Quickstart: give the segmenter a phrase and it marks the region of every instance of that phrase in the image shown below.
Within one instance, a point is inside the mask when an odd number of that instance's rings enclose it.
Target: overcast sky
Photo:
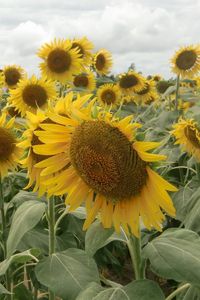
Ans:
[[[113,53],[114,62],[113,71],[116,73],[126,71],[132,62],[135,64],[138,71],[142,71],[145,75],[159,73],[167,77],[171,76],[170,71],[169,61],[175,50],[181,46],[196,43],[200,43],[200,0],[98,0],[0,0],[0,67],[13,63],[22,65],[30,74],[38,72],[39,59],[35,53],[40,46],[45,42],[51,41],[54,37],[67,38],[86,36],[94,43],[96,49],[102,48],[106,48]]]

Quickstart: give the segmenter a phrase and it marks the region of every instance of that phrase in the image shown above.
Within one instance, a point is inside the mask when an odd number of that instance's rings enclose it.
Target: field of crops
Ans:
[[[146,76],[132,64],[124,73],[112,75],[113,56],[106,48],[95,52],[93,43],[85,37],[78,39],[56,39],[40,46],[36,55],[42,60],[38,68],[41,76],[29,75],[20,65],[5,65],[0,72],[0,95],[1,99],[0,132],[0,280],[0,299],[15,300],[34,300],[38,299],[65,300],[200,300],[200,292],[200,113],[200,45],[191,45],[180,48],[169,58],[173,77],[164,79],[159,73]]]

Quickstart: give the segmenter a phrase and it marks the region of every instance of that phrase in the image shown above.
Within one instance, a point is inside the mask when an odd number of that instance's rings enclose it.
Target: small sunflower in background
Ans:
[[[156,87],[157,92],[160,94],[164,94],[169,87],[174,85],[172,82],[164,80],[160,80],[162,81],[157,82]]]
[[[3,71],[4,70],[0,70],[0,88],[4,87],[5,83],[5,79]]]
[[[73,84],[74,88],[80,88],[89,91],[93,91],[96,87],[96,80],[94,74],[91,72],[84,73],[78,74],[73,77]]]
[[[72,79],[72,75],[79,73],[82,68],[82,64],[83,60],[81,59],[81,55],[77,47],[73,49],[72,44],[70,40],[65,40],[55,39],[53,42],[44,44],[38,51],[38,56],[44,60],[40,65],[42,76],[46,77],[52,80],[59,81],[63,84]]]
[[[122,93],[125,94],[135,93],[139,92],[145,88],[145,79],[140,74],[132,70],[125,73],[119,75],[118,85]]]
[[[12,90],[10,93],[10,97],[8,98],[8,102],[13,106],[20,112],[22,116],[25,116],[27,111],[36,112],[37,108],[45,109],[47,105],[48,99],[52,99],[56,97],[56,92],[55,88],[54,83],[48,80],[42,79],[44,78],[39,79],[35,76],[33,75],[32,77],[28,79],[20,80],[16,89]]]
[[[20,156],[21,158],[22,153],[21,149],[17,146],[18,138],[17,140],[16,134],[13,128],[15,122],[15,118],[11,118],[8,122],[6,118],[7,117],[6,113],[3,113],[0,118],[0,177],[2,178],[7,175],[8,171],[14,171],[16,168],[19,162]]]
[[[100,86],[97,91],[97,99],[101,105],[105,106],[109,106],[112,105],[112,107],[115,107],[120,104],[121,96],[121,92],[119,88],[116,84],[105,84],[101,86]]]
[[[191,155],[195,157],[198,162],[200,162],[200,130],[197,123],[192,119],[188,119],[184,120],[183,118],[180,118],[178,122],[179,123],[174,124],[173,127],[174,129],[170,132],[175,136],[176,140],[175,144],[179,144],[182,148],[184,150]]]
[[[93,43],[88,40],[87,37],[82,37],[84,38],[76,39],[71,40],[72,44],[72,49],[77,49],[79,54],[80,54],[80,58],[83,59],[83,65],[86,67],[90,66],[92,62],[92,52],[91,52],[94,47]]]
[[[101,49],[94,55],[93,60],[93,66],[96,72],[100,75],[105,75],[109,73],[113,64],[112,60],[112,56],[110,52],[105,49]]]
[[[200,46],[198,45],[190,45],[192,46],[181,47],[175,54],[171,59],[172,69],[173,72],[182,77],[192,77],[196,75],[200,70]]]
[[[24,69],[17,65],[8,65],[4,67],[2,71],[3,71],[4,77],[4,85],[10,89],[12,89],[16,88],[20,80],[26,78],[26,73]]]
[[[161,208],[173,217],[175,215],[175,211],[172,201],[167,192],[168,191],[176,191],[177,189],[152,170],[149,164],[151,162],[156,162],[165,159],[165,156],[146,152],[159,146],[159,143],[149,142],[140,142],[135,140],[135,129],[141,126],[136,123],[132,123],[132,115],[121,120],[105,110],[98,110],[94,116],[91,108],[87,114],[78,109],[74,110],[66,117],[62,117],[57,114],[51,114],[50,119],[57,124],[48,123],[40,126],[44,131],[35,132],[41,143],[33,147],[33,151],[39,155],[46,155],[47,159],[37,164],[36,167],[43,168],[41,175],[41,181],[47,183],[43,176],[50,175],[56,170],[58,174],[48,180],[49,187],[48,190],[49,195],[62,195],[67,193],[66,204],[70,204],[70,210],[72,211],[79,207],[85,201],[87,216],[84,226],[84,230],[88,228],[97,216],[98,213],[104,228],[109,228],[114,225],[116,232],[120,231],[121,225],[128,234],[128,225],[137,237],[139,234],[139,217],[141,217],[145,226],[150,230],[153,226],[158,230],[162,229],[162,223],[165,217]],[[49,153],[54,154],[50,160],[48,157]]]
[[[155,82],[152,80],[147,80],[146,79],[144,88],[140,91],[135,93],[134,97],[134,101],[138,104],[143,104],[155,101],[156,97],[157,99],[158,97],[155,86]]]
[[[160,82],[158,81],[162,80],[162,76],[158,74],[156,74],[152,76],[152,80],[156,81],[154,82]]]

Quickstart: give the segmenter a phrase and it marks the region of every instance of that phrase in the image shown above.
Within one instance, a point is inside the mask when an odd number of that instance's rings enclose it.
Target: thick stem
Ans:
[[[180,76],[178,74],[176,82],[176,91],[175,106],[175,110],[178,111],[178,105],[179,91]]]
[[[191,284],[187,283],[183,285],[178,288],[168,296],[165,300],[170,300],[174,299],[174,297],[182,291],[185,290],[185,289],[190,287],[190,285]]]
[[[130,254],[134,270],[136,280],[143,279],[145,278],[145,265],[143,259],[142,261],[141,252],[141,241],[140,237],[138,238],[132,235],[131,231],[130,234],[129,239],[127,244],[129,249]]]
[[[49,255],[52,255],[55,251],[55,232],[54,228],[55,224],[55,201],[53,197],[51,197],[48,201],[48,216],[49,234]],[[55,295],[50,289],[49,292],[49,300],[55,300]]]

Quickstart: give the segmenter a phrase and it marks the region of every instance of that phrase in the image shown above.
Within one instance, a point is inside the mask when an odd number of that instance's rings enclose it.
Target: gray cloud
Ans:
[[[86,35],[95,45],[95,49],[106,48],[113,53],[114,61],[113,72],[124,72],[133,61],[136,65],[137,69],[143,71],[145,74],[160,73],[170,77],[170,72],[169,59],[177,48],[183,45],[199,42],[200,0],[170,0],[166,1],[150,0],[126,0],[122,1],[114,0],[109,1],[103,0],[82,0],[66,1],[44,0],[39,2],[32,0],[27,1],[23,0],[10,0],[4,1],[0,0],[0,47],[1,55],[0,66],[12,63],[20,64],[24,67],[31,73],[38,73],[38,67],[39,60],[35,54],[38,48],[45,42],[49,41],[55,37],[66,38],[80,37]]]

